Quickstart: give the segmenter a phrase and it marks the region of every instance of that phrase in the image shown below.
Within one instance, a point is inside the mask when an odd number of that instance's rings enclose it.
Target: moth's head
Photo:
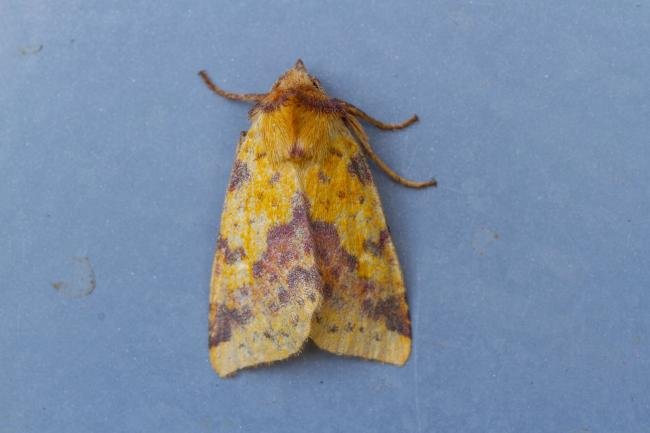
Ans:
[[[285,91],[297,89],[317,91],[323,93],[320,83],[317,78],[309,74],[304,64],[301,59],[298,59],[295,64],[280,77],[275,83],[272,88],[272,91]]]

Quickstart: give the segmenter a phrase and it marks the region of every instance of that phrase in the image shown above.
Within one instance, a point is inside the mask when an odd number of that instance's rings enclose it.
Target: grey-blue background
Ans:
[[[0,432],[258,432],[647,432],[650,428],[650,228],[650,153],[650,3],[646,1],[533,1],[217,2],[49,1],[4,1],[0,11],[0,286]],[[414,329],[413,354],[404,368],[327,355],[309,346],[298,359],[244,372],[229,380],[219,379],[208,364],[206,319],[209,275],[222,204],[238,134],[247,127],[247,106],[215,98],[195,75],[201,67],[209,70],[216,82],[233,91],[263,92],[300,56],[332,95],[352,102],[382,120],[396,121],[418,112],[422,122],[400,133],[367,129],[378,153],[399,172],[420,180],[435,173],[441,186],[436,190],[411,191],[374,172],[406,277]],[[90,273],[81,257],[87,257],[97,279],[95,292],[82,297]]]

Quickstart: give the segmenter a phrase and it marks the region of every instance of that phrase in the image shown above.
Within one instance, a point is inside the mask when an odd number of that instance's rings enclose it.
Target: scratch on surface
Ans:
[[[413,348],[414,381],[415,401],[416,420],[417,432],[419,433],[422,431],[421,420],[420,404],[419,393],[419,377],[417,345],[414,343]],[[417,336],[418,335],[419,315],[420,310],[417,306],[417,304],[415,304],[414,326],[414,330],[413,334]]]
[[[43,47],[43,44],[35,45],[25,46],[20,48],[20,53],[23,55],[30,55],[39,53],[43,48]]]
[[[414,145],[413,145],[411,149],[411,153],[409,158],[407,158],[407,166],[405,169],[405,173],[410,173],[413,165],[413,161],[417,158],[418,158],[418,154],[420,146],[420,141],[416,140]]]
[[[438,189],[441,190],[447,190],[452,192],[463,196],[467,196],[468,194],[458,189],[449,187],[447,186],[438,186]]]

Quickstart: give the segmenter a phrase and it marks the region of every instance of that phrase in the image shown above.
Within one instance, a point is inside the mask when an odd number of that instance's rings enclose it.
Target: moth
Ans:
[[[240,369],[284,359],[300,352],[307,338],[326,351],[399,365],[406,363],[411,348],[411,327],[404,283],[399,263],[366,156],[393,180],[407,187],[418,188],[436,186],[436,180],[417,182],[403,178],[387,166],[372,149],[360,120],[384,130],[399,130],[419,120],[416,115],[401,123],[383,123],[351,104],[328,96],[317,78],[309,74],[302,61],[298,61],[278,79],[267,94],[238,94],[225,91],[213,83],[205,71],[198,72],[206,85],[218,95],[231,100],[254,103],[249,115],[252,127],[241,135],[226,194],[211,279],[209,321],[209,347],[211,364],[220,376],[228,376]]]

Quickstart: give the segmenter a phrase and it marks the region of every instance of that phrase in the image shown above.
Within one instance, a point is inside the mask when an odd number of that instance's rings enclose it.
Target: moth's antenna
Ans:
[[[267,94],[258,94],[252,93],[246,94],[234,93],[225,91],[218,86],[213,82],[209,76],[206,71],[202,70],[198,73],[203,80],[207,87],[219,96],[232,100],[250,102],[258,102],[264,98]]]

